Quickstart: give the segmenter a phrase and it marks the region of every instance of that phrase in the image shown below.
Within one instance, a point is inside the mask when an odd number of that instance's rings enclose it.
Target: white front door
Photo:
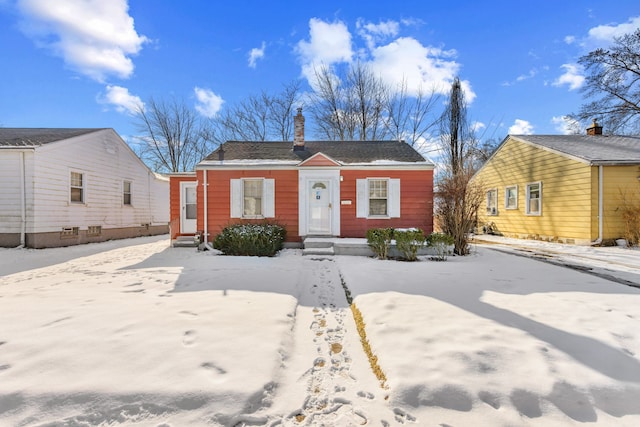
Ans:
[[[331,208],[332,210],[331,184],[331,180],[312,180],[308,182],[308,234],[316,234],[320,235],[327,234],[331,234]]]
[[[197,225],[196,182],[183,182],[181,185],[180,197],[181,203],[180,230],[180,234],[196,234]]]

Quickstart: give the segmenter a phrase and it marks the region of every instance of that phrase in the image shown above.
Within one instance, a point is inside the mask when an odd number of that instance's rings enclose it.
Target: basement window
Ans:
[[[64,227],[60,233],[60,238],[74,238],[78,236],[79,234],[79,228],[77,227]]]
[[[97,225],[99,226],[88,226],[87,232],[87,236],[100,236],[101,234],[101,226]]]

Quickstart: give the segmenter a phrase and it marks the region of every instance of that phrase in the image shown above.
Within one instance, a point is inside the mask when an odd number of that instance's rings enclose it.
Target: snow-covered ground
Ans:
[[[413,263],[344,256],[303,257],[299,250],[286,250],[274,258],[226,257],[184,248],[170,248],[166,235],[47,250],[0,249],[0,426],[23,426],[331,426],[477,426],[640,425],[640,289],[622,283],[640,283],[640,251],[617,248],[589,248],[502,239],[474,247],[473,255],[438,262],[425,260]],[[365,321],[368,340],[388,381],[381,387],[363,350],[343,286],[348,288]]]

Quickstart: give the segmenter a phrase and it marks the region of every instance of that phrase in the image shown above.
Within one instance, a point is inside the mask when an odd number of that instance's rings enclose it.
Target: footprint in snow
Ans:
[[[363,399],[372,400],[376,397],[372,393],[363,391],[360,391],[356,394]]]
[[[196,338],[196,331],[194,330],[187,330],[183,335],[183,340],[182,338],[183,345],[187,346],[191,346],[195,344]]]

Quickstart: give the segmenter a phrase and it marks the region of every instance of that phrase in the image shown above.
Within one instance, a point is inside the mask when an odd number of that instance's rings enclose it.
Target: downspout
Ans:
[[[25,152],[20,150],[20,162],[21,192],[21,221],[20,240],[20,244],[19,248],[24,248],[26,244],[26,175]]]
[[[214,250],[214,249],[209,242],[208,235],[208,183],[207,179],[208,171],[205,167],[203,170],[203,197],[204,207],[203,205],[204,213],[204,237],[203,235],[204,241],[204,247],[208,250]]]
[[[592,245],[598,245],[602,243],[603,237],[603,165],[599,165],[598,168],[598,238],[592,242]]]

